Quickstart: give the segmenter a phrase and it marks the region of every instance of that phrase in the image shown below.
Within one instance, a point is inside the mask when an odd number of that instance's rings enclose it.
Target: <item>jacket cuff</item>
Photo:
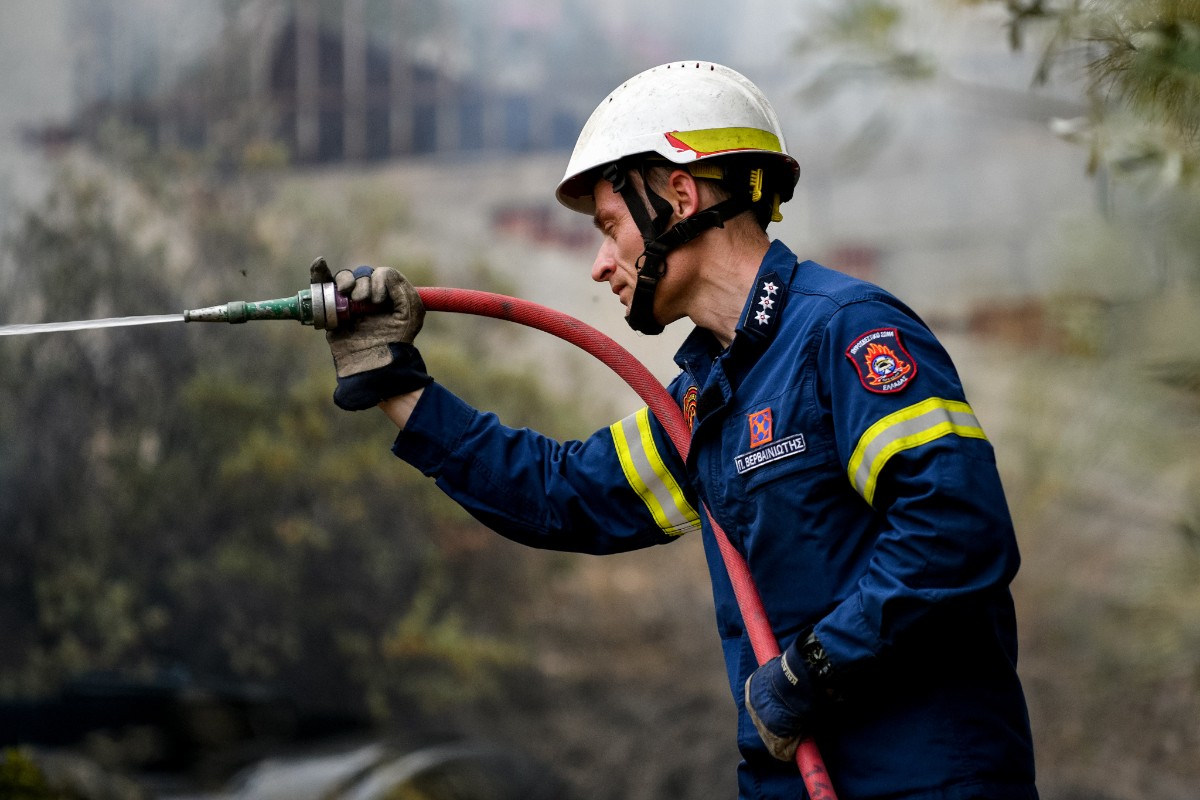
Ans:
[[[392,446],[393,454],[420,470],[426,476],[437,477],[461,440],[476,413],[471,407],[437,382],[427,385],[408,419],[403,430],[397,436]]]
[[[856,671],[866,667],[876,659],[883,646],[874,628],[868,621],[867,614],[862,605],[862,593],[856,593],[847,598],[814,627],[814,631],[831,660],[841,672]]]

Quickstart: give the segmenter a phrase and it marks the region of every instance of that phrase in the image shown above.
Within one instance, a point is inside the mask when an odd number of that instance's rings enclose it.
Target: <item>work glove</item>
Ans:
[[[783,761],[794,762],[799,743],[812,734],[813,720],[817,713],[820,693],[797,647],[793,646],[783,653],[760,666],[745,682],[745,704],[751,719],[771,755]]]
[[[341,322],[326,334],[335,365],[337,384],[333,399],[336,405],[346,410],[362,410],[376,406],[384,400],[419,389],[433,382],[413,342],[422,327],[425,311],[417,290],[395,269],[360,266],[353,270],[342,270],[333,276],[324,258],[317,258],[310,267],[310,278],[313,283],[333,282],[338,292],[353,301],[392,305],[392,312],[367,315]]]

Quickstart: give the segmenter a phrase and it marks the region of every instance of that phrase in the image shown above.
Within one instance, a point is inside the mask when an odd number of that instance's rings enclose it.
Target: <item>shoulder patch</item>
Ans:
[[[901,390],[911,382],[917,371],[917,363],[901,344],[899,332],[896,328],[881,328],[867,332],[856,338],[845,351],[845,355],[857,368],[862,385],[868,390],[878,393],[889,393]]]

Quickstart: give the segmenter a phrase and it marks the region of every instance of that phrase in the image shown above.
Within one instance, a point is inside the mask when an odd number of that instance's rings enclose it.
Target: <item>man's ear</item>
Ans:
[[[666,180],[670,195],[666,198],[680,219],[686,218],[701,210],[700,186],[695,177],[685,169],[674,169]]]

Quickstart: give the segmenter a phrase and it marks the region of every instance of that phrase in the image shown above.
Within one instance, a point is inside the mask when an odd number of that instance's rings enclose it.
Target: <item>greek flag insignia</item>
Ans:
[[[750,448],[757,448],[772,441],[773,436],[772,425],[772,410],[767,408],[749,415],[750,439]]]

